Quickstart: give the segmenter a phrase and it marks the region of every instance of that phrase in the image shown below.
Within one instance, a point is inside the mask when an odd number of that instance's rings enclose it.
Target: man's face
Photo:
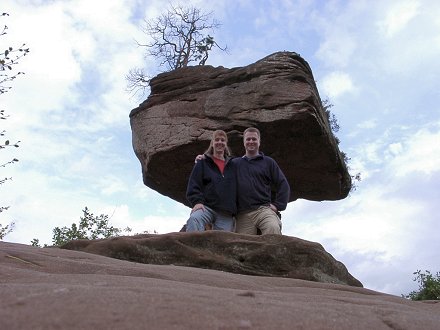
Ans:
[[[246,132],[244,136],[244,146],[247,152],[254,153],[258,152],[260,144],[260,140],[257,133],[255,132]]]

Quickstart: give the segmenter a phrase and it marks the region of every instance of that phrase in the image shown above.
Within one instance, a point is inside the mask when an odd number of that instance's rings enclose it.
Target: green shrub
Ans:
[[[109,225],[108,215],[101,214],[100,216],[94,216],[86,206],[83,212],[83,217],[80,217],[79,224],[73,223],[70,228],[66,227],[60,228],[56,226],[53,230],[53,236],[52,241],[55,246],[60,246],[74,239],[89,239],[108,238],[114,236],[118,236],[123,230]],[[129,231],[128,227],[125,231]]]
[[[412,274],[417,276],[413,279],[419,283],[419,291],[413,291],[407,295],[401,295],[404,297],[415,301],[426,300],[440,300],[440,274],[438,271],[434,276],[430,271],[426,270],[424,274],[420,271],[422,270],[418,270]]]

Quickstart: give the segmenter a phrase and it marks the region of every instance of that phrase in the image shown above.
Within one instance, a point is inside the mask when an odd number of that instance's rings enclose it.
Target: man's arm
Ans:
[[[288,182],[284,174],[276,162],[273,160],[272,167],[272,183],[276,189],[275,197],[275,201],[274,199],[271,204],[276,208],[275,212],[285,210],[290,196],[290,187]]]

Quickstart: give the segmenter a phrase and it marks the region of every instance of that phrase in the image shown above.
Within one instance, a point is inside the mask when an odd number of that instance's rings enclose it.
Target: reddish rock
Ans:
[[[262,134],[261,151],[275,159],[285,174],[291,187],[290,202],[299,198],[318,201],[343,199],[347,196],[351,186],[351,179],[330,128],[309,64],[297,54],[290,52],[278,52],[247,66],[229,69],[222,67],[202,66],[188,67],[161,74],[151,80],[151,96],[130,114],[133,147],[142,167],[143,182],[149,187],[188,206],[185,195],[187,181],[196,156],[208,148],[212,132],[217,129],[225,130],[228,134],[232,151],[237,156],[244,155],[242,133],[248,126],[258,127]]]
[[[220,231],[206,231],[206,232],[178,233],[172,233],[160,235],[149,234],[96,240],[76,240],[68,242],[61,248],[88,252],[119,259],[151,264],[186,266],[211,269],[249,275],[286,277],[326,283],[335,283],[361,287],[361,283],[350,274],[342,263],[333,258],[320,244],[289,236],[273,235],[253,236]]]
[[[288,278],[243,275],[198,268],[135,263],[78,251],[63,250],[56,248],[38,248],[25,245],[0,242],[0,316],[2,329],[194,329],[309,329],[368,330],[409,329],[437,330],[440,323],[440,305],[439,301],[416,302],[362,288],[344,285],[314,282]]]

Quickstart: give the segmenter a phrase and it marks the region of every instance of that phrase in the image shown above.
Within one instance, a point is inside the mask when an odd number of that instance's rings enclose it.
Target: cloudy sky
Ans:
[[[207,64],[229,67],[248,65],[274,52],[285,50],[297,52],[310,64],[322,99],[329,99],[341,128],[337,135],[341,141],[340,147],[350,158],[351,174],[361,172],[362,180],[351,196],[341,201],[327,202],[298,201],[290,203],[283,215],[284,234],[320,243],[368,288],[397,295],[417,289],[412,273],[418,269],[440,272],[440,225],[437,208],[440,197],[440,88],[440,2],[433,0],[358,0],[354,1],[294,0],[227,0],[205,1],[187,0],[185,4],[192,4],[212,14],[222,25],[214,34],[217,41],[228,47],[228,53],[212,52]],[[153,72],[160,70],[152,60],[146,60],[134,41],[146,41],[146,36],[141,31],[143,20],[154,18],[168,8],[168,1],[97,0],[49,1],[2,0],[0,11],[10,13],[0,23],[8,25],[8,34],[0,38],[0,49],[26,43],[32,52],[16,68],[26,73],[14,82],[12,91],[0,96],[1,106],[11,116],[0,127],[11,141],[21,140],[19,148],[1,149],[0,164],[16,157],[20,162],[0,169],[0,176],[14,179],[0,186],[0,206],[11,205],[9,210],[0,214],[0,224],[15,222],[15,230],[6,237],[6,241],[28,244],[34,238],[50,245],[54,226],[68,226],[78,221],[85,205],[95,214],[108,214],[112,225],[122,228],[131,227],[134,232],[153,231],[164,233],[180,230],[189,213],[188,208],[143,186],[140,165],[132,150],[129,114],[142,100],[127,93],[125,77],[131,67],[144,67]]]

